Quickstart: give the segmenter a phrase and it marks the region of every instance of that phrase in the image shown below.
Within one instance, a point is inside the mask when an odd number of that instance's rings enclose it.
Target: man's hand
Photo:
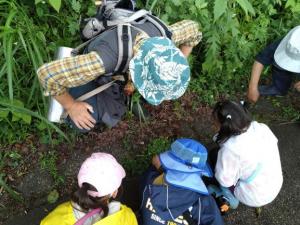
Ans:
[[[67,92],[64,93],[60,95],[54,97],[64,108],[65,109],[72,120],[79,129],[85,129],[89,130],[94,127],[94,126],[96,122],[95,120],[89,112],[93,113],[93,107],[87,103],[85,102],[75,101],[71,95]]]
[[[179,49],[180,49],[183,54],[186,58],[191,54],[193,47],[185,45],[180,45]]]
[[[247,96],[248,100],[252,103],[256,103],[258,99],[260,96],[260,94],[257,87],[249,87],[247,94]]]
[[[300,91],[300,81],[299,81],[295,83],[294,87],[299,93]]]
[[[72,120],[78,128],[83,129],[89,130],[94,127],[96,122],[95,120],[90,113],[90,112],[93,113],[93,107],[87,103],[85,102],[74,101],[72,105],[67,109],[66,110],[68,114]]]

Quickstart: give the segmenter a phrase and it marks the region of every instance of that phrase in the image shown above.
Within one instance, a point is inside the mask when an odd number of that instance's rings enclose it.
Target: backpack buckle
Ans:
[[[129,41],[129,35],[125,33],[121,35],[123,36],[121,37],[123,41]]]

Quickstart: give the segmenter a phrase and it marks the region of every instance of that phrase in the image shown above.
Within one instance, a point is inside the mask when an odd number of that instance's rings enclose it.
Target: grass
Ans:
[[[40,158],[40,163],[41,169],[45,169],[45,170],[49,171],[49,172],[53,178],[55,183],[55,186],[57,186],[63,183],[64,183],[64,178],[63,176],[59,174],[56,163],[57,161],[57,154],[55,151],[51,151],[46,154],[42,155],[41,160]]]
[[[23,200],[23,198],[9,186],[6,182],[6,175],[4,172],[0,172],[0,189],[2,188],[15,200],[19,202],[22,202]],[[18,154],[16,153],[11,152],[11,153],[4,152],[0,152],[0,171],[3,171],[3,169],[5,165],[7,158],[10,157],[10,158],[19,160],[20,158]]]
[[[49,135],[54,131],[58,133],[67,140],[67,136],[56,126],[49,122],[43,115],[46,115],[47,103],[47,99],[42,94],[42,89],[39,83],[35,72],[42,63],[49,60],[48,48],[45,41],[45,37],[41,31],[41,27],[34,22],[31,17],[28,8],[18,4],[16,0],[8,1],[1,0],[0,3],[0,24],[4,24],[0,29],[0,56],[4,59],[0,63],[0,90],[0,122],[6,123],[7,129],[15,130],[20,129],[20,121],[22,124],[23,130],[27,124],[28,127],[39,120],[44,122]],[[0,142],[13,142],[19,139],[17,136],[8,137],[4,134],[0,136]],[[38,120],[31,120],[35,118]]]
[[[154,139],[147,145],[146,149],[142,150],[141,153],[133,156],[129,156],[121,162],[127,172],[128,173],[132,175],[140,174],[144,172],[149,166],[151,162],[153,156],[169,149],[171,142],[172,141],[163,137],[159,137]],[[130,151],[129,140],[125,139],[125,140],[123,144],[127,151]]]

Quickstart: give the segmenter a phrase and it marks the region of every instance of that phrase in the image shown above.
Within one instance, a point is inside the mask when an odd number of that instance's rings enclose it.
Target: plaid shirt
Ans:
[[[45,96],[51,95],[53,96],[60,95],[66,92],[67,88],[79,86],[87,83],[95,79],[101,75],[105,74],[105,69],[100,55],[95,52],[90,52],[90,53],[73,57],[70,57],[53,61],[42,66],[37,70],[38,77],[45,90]],[[188,20],[183,20],[168,27],[172,34],[172,40],[177,46],[184,45],[194,47],[202,40],[202,34],[199,30],[199,26],[196,22]],[[141,45],[149,36],[145,33],[139,33],[135,39],[133,50],[134,54],[136,53]]]

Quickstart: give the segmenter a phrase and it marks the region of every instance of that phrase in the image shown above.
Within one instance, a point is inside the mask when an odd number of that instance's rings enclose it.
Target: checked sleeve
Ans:
[[[40,67],[37,71],[38,77],[40,82],[45,89],[44,93],[47,97],[49,95],[56,96],[65,93],[68,88],[79,86],[87,83],[95,79],[101,75],[105,74],[105,69],[102,60],[99,55],[95,52],[90,53],[73,57],[69,57],[53,61],[45,64]]]
[[[201,41],[202,37],[202,33],[199,29],[199,24],[194,21],[190,20],[185,20],[178,22],[169,26],[168,27],[172,34],[172,41],[178,46],[182,45],[182,44],[193,47],[195,46]]]

